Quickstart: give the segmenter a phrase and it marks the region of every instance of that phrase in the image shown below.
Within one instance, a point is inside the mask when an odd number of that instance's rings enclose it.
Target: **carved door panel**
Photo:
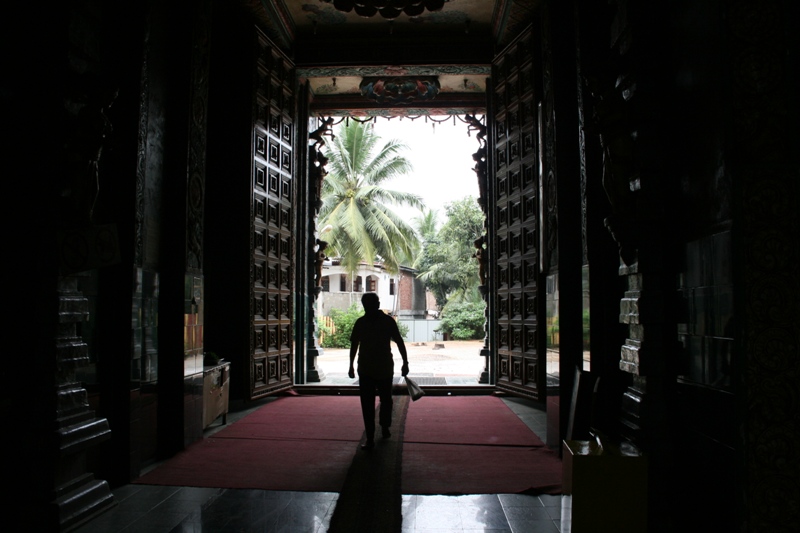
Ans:
[[[537,109],[539,75],[536,71],[535,41],[530,30],[526,30],[494,60],[492,70],[492,91],[490,104],[494,118],[492,133],[492,201],[495,225],[493,252],[495,299],[496,385],[500,389],[540,401],[546,399],[546,357],[543,331],[544,325],[540,283],[539,167]]]
[[[252,152],[251,253],[251,320],[249,395],[252,399],[290,388],[293,384],[293,286],[294,263],[293,259],[294,237],[296,137],[295,133],[296,101],[294,90],[294,65],[258,31],[254,79],[254,95],[252,121],[253,148]]]

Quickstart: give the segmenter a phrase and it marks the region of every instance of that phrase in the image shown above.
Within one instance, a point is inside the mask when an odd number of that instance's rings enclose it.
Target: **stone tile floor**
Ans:
[[[206,532],[323,533],[327,531],[339,493],[300,492],[151,486],[129,484],[113,490],[118,505],[75,531],[79,533],[123,532],[128,533],[195,533]],[[470,533],[474,532],[519,533],[562,533],[570,531],[570,497],[555,495],[479,494],[454,496],[432,495],[402,495],[403,533]],[[503,398],[507,405],[535,432],[546,442],[546,415],[533,404],[519,398]],[[229,424],[251,412],[253,408],[229,413]],[[205,432],[209,435],[222,428],[219,420]]]

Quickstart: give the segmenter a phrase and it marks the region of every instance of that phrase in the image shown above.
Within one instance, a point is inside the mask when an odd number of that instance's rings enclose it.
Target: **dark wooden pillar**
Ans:
[[[584,42],[586,60],[584,82],[592,111],[589,132],[599,140],[602,153],[602,185],[611,208],[603,223],[618,245],[618,259],[603,253],[604,260],[613,262],[602,267],[616,266],[625,288],[622,298],[607,288],[603,292],[609,300],[619,302],[618,322],[625,326],[625,339],[615,358],[618,372],[604,363],[599,370],[610,380],[611,392],[622,392],[618,429],[621,437],[648,454],[649,474],[649,516],[653,531],[669,531],[672,523],[669,511],[674,488],[671,484],[674,437],[671,433],[670,406],[675,384],[674,356],[677,346],[677,336],[670,289],[674,283],[674,231],[669,230],[669,208],[675,205],[669,162],[667,89],[664,50],[666,24],[638,2],[620,0],[610,5],[606,39],[595,39],[593,50]],[[614,412],[614,400],[606,395],[604,405]],[[605,416],[604,427],[616,430],[611,417]],[[609,335],[607,349],[612,348],[615,335]]]
[[[574,6],[572,2],[549,2],[543,11],[542,22],[542,58],[544,86],[544,132],[546,174],[543,201],[545,205],[546,220],[542,224],[546,234],[544,251],[546,260],[545,274],[554,275],[558,293],[559,361],[559,442],[566,437],[576,367],[582,369],[582,293],[581,270],[582,265],[581,164],[581,134],[579,122],[576,33]]]
[[[161,18],[158,42],[152,42],[153,57],[164,61],[161,74],[165,82],[161,89],[164,100],[164,140],[162,196],[163,202],[159,265],[161,272],[159,307],[159,431],[162,454],[170,455],[202,437],[202,424],[205,282],[203,274],[206,177],[206,159],[211,13],[211,0],[185,2],[186,9],[180,12],[168,7],[153,7]]]

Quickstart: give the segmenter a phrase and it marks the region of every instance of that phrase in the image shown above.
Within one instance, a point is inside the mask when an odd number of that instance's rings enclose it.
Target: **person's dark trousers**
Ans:
[[[377,379],[365,376],[359,374],[360,398],[362,411],[367,438],[371,441],[374,437],[375,429],[375,395],[376,389],[380,400],[379,422],[382,427],[387,428],[391,427],[392,415],[392,377]]]

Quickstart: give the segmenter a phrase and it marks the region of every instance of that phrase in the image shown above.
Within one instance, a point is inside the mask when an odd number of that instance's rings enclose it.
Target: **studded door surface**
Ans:
[[[251,333],[250,398],[256,398],[289,388],[293,385],[293,298],[293,245],[295,178],[295,131],[296,102],[294,92],[294,68],[291,62],[259,32],[257,36],[258,52],[256,62],[253,114],[252,208],[251,271]]]
[[[492,134],[493,198],[495,227],[493,251],[495,268],[495,338],[497,349],[497,388],[544,402],[546,394],[546,363],[542,328],[544,324],[540,294],[539,235],[539,136],[537,115],[539,78],[534,50],[535,41],[527,30],[495,59],[492,70],[492,108],[494,119]]]

